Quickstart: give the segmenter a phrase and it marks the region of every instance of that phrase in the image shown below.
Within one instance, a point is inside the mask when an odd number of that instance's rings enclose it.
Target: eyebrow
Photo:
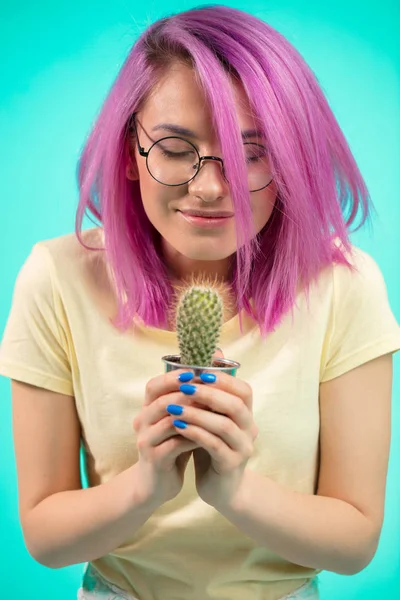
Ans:
[[[168,123],[161,123],[152,128],[152,131],[164,130],[179,136],[190,137],[194,139],[198,140],[199,138],[196,133],[191,130],[181,126]],[[245,140],[255,137],[263,137],[263,133],[258,129],[250,129],[242,131],[242,138]]]

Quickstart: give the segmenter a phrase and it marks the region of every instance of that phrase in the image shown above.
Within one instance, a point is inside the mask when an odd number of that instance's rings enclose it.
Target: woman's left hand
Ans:
[[[178,417],[174,415],[172,420],[188,424],[185,428],[176,427],[177,432],[184,437],[196,443],[202,447],[193,451],[195,467],[197,492],[205,502],[217,508],[227,506],[233,501],[239,491],[247,463],[254,451],[254,442],[258,434],[258,429],[253,419],[252,410],[253,395],[250,385],[238,378],[225,373],[215,372],[216,382],[195,385],[193,396],[194,404],[182,407],[184,412]],[[190,387],[184,387],[187,393],[191,391]],[[218,356],[224,355],[219,351]]]

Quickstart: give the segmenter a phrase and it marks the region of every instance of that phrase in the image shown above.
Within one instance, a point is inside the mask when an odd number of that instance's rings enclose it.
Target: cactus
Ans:
[[[180,354],[180,364],[211,367],[213,363],[212,358],[216,350],[220,335],[221,328],[227,313],[232,307],[232,298],[229,284],[218,282],[204,275],[194,275],[189,281],[177,289],[176,301],[173,310],[173,319],[175,323],[178,339]]]

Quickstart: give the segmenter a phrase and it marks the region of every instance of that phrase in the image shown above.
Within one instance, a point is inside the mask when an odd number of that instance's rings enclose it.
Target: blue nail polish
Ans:
[[[194,394],[196,390],[196,386],[195,385],[187,384],[182,384],[179,388],[180,391],[187,395],[192,395]]]
[[[212,373],[201,373],[200,378],[202,382],[207,383],[214,383],[216,380],[216,376]]]
[[[190,372],[183,372],[185,373],[181,373],[178,377],[179,381],[183,383],[183,382],[187,382],[192,380],[194,376],[194,374]]]
[[[168,412],[173,415],[181,415],[183,411],[183,407],[178,405],[171,404],[166,407],[167,412]]]
[[[181,429],[185,429],[187,427],[187,423],[183,421],[179,420],[174,420],[173,423],[174,426]]]

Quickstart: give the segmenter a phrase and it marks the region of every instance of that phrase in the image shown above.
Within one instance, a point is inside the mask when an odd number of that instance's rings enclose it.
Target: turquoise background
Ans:
[[[1,176],[0,261],[1,286],[0,305],[0,336],[6,322],[17,272],[36,241],[73,231],[77,197],[75,170],[80,148],[92,122],[133,41],[146,26],[165,14],[166,2],[84,1],[70,0],[62,5],[46,0],[32,2],[25,0],[17,3],[4,2],[0,10],[1,75],[0,80],[0,172]],[[400,254],[400,134],[399,91],[400,51],[399,38],[400,10],[398,0],[383,0],[369,4],[360,0],[333,0],[328,3],[280,0],[267,2],[231,2],[227,4],[253,12],[281,31],[300,51],[316,73],[365,177],[378,211],[373,234],[368,228],[353,236],[353,241],[376,259],[384,274],[393,311],[400,322],[399,258]],[[0,378],[0,528],[2,541],[0,545],[1,596],[27,600],[75,600],[82,565],[53,571],[36,564],[25,549],[18,518],[16,477],[11,430],[11,403],[9,381]],[[321,578],[322,600],[397,598],[400,588],[400,491],[399,487],[400,373],[399,354],[395,358],[393,435],[385,523],[378,553],[370,566],[360,574],[350,577],[324,573]],[[168,13],[193,7],[196,2],[168,2]]]

